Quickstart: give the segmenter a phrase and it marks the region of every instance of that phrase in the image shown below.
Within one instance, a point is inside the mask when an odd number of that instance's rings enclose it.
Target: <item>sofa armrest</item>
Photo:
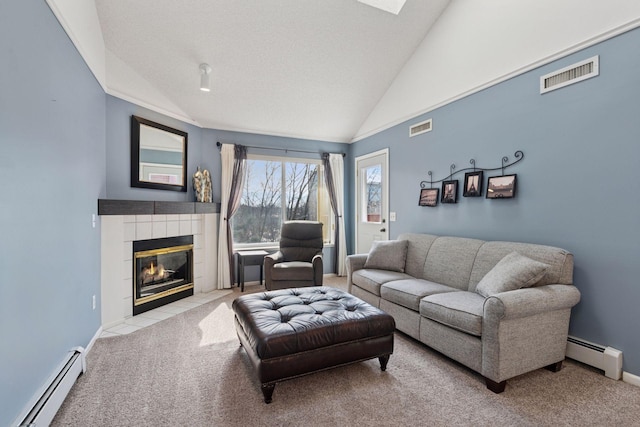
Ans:
[[[354,254],[346,257],[347,281],[348,288],[348,292],[351,293],[352,283],[353,285],[352,278],[352,273],[360,269],[363,269],[368,256],[368,254]]]
[[[520,289],[501,293],[491,296],[485,301],[484,310],[484,318],[492,317],[502,320],[516,319],[526,317],[545,312],[569,308],[574,306],[580,301],[580,293],[576,287],[572,285],[565,285],[556,284],[537,287]]]
[[[485,300],[482,327],[482,375],[491,380],[498,383],[526,372],[562,361],[565,356],[571,308],[580,301],[580,293],[574,285],[553,284],[510,291],[494,295]]]

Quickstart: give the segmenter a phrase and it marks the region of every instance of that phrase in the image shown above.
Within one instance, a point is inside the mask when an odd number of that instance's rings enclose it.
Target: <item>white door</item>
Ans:
[[[388,240],[388,149],[384,149],[355,159],[356,187],[356,253],[368,253],[374,240]]]

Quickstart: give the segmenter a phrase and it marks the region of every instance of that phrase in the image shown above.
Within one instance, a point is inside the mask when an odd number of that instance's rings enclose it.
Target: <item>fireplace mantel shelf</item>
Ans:
[[[98,215],[154,215],[177,214],[212,214],[220,212],[220,203],[181,202],[161,201],[115,200],[117,199],[98,199]]]

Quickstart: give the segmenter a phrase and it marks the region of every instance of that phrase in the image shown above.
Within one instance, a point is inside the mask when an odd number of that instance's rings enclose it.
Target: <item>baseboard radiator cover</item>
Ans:
[[[617,380],[621,379],[622,375],[622,367],[623,359],[622,352],[611,347],[607,347],[592,343],[576,337],[569,336],[567,340],[566,357],[576,360],[580,362],[604,371],[606,377]]]
[[[59,366],[59,370],[52,375],[52,379],[45,385],[43,390],[32,406],[30,406],[28,414],[16,425],[21,427],[26,426],[32,427],[47,426],[50,424],[79,375],[86,371],[85,349],[82,347],[76,347],[69,352],[63,361]]]

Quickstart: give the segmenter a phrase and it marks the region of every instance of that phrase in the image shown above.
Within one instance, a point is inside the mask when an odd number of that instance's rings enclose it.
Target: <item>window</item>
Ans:
[[[233,241],[239,247],[264,246],[279,241],[282,222],[286,220],[310,220],[323,222],[324,243],[332,243],[333,215],[324,182],[323,167],[319,160],[286,158],[286,160],[274,157],[249,155],[247,161],[247,169],[240,207],[232,219]]]
[[[362,222],[377,223],[381,223],[381,177],[382,169],[381,165],[377,164],[363,169],[362,178],[364,181],[363,185],[364,191],[363,196],[364,198],[362,206],[365,208],[361,210],[363,214]]]

